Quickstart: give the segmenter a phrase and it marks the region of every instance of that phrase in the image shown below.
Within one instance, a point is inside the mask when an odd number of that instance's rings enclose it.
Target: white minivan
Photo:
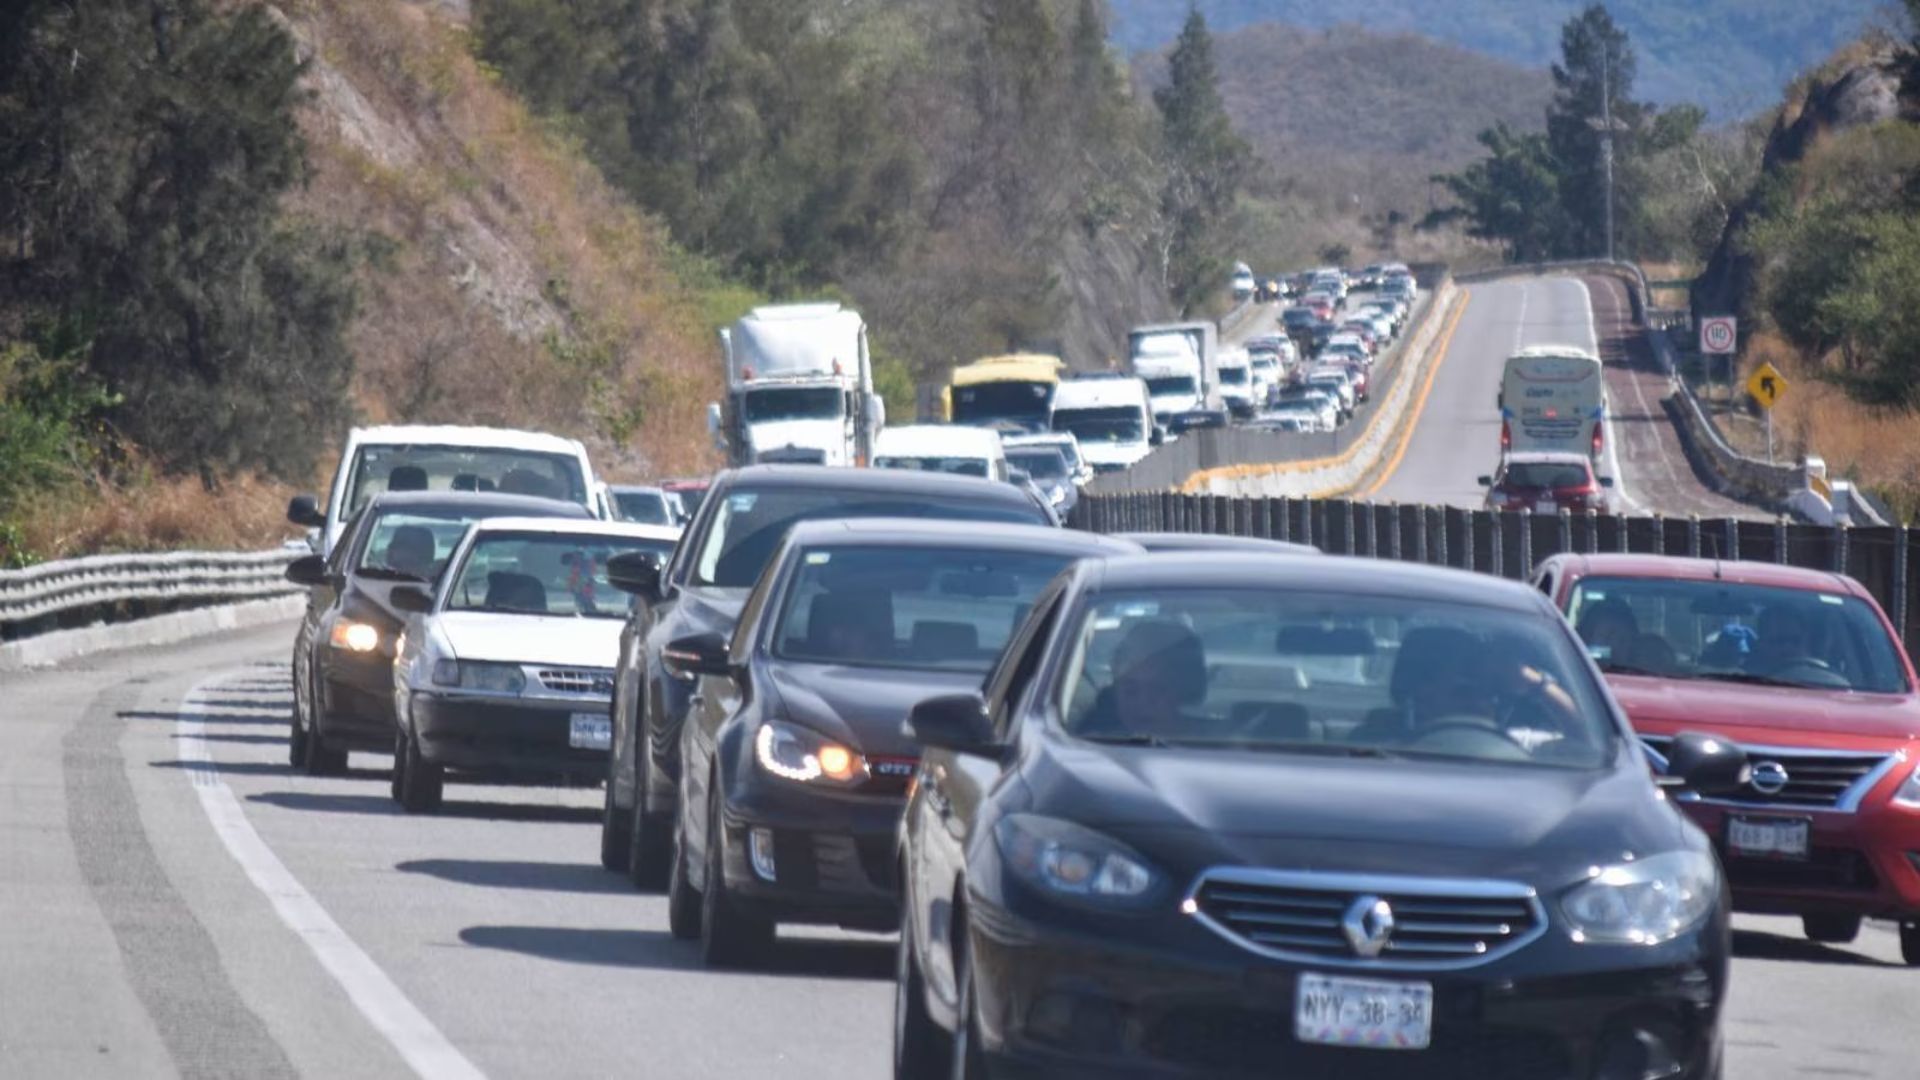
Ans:
[[[1051,429],[1075,435],[1084,456],[1097,472],[1122,471],[1146,456],[1164,438],[1155,423],[1146,382],[1137,377],[1115,373],[1099,373],[1062,381],[1056,389],[1051,412]]]
[[[538,496],[579,503],[604,520],[612,516],[605,487],[597,482],[584,447],[579,441],[543,433],[482,427],[406,425],[351,429],[324,506],[312,495],[297,495],[287,507],[290,522],[317,530],[312,544],[318,554],[329,555],[349,519],[375,495],[388,491],[489,491]]]
[[[1001,481],[1008,480],[1010,473],[1000,434],[994,429],[961,425],[924,424],[887,427],[881,431],[876,444],[873,463],[876,468],[909,469],[981,477]]]

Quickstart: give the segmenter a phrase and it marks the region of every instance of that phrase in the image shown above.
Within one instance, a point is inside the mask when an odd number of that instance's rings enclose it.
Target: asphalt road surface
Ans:
[[[1629,513],[1699,514],[1703,517],[1765,516],[1756,509],[1714,493],[1694,472],[1660,403],[1667,390],[1643,339],[1633,327],[1624,286],[1613,277],[1508,279],[1467,287],[1468,295],[1424,403],[1417,403],[1415,426],[1399,464],[1359,493],[1377,500],[1479,508],[1485,496],[1476,478],[1493,473],[1498,461],[1500,421],[1496,402],[1505,360],[1518,349],[1533,345],[1570,344],[1599,352],[1605,362],[1610,404],[1608,450],[1600,472],[1617,478],[1612,497],[1617,508]]]
[[[288,625],[161,650],[105,655],[52,671],[7,677],[0,714],[0,1036],[0,1077],[571,1076],[879,1078],[888,1071],[891,947],[885,940],[827,933],[785,938],[771,972],[712,974],[666,932],[663,899],[634,893],[596,864],[598,791],[450,785],[444,814],[409,818],[389,801],[385,757],[355,754],[351,776],[313,780],[286,768]],[[1874,925],[1847,949],[1811,945],[1791,920],[1742,918],[1729,1023],[1730,1080],[1818,1077],[1913,1078],[1920,1045],[1912,1003],[1920,973],[1900,968],[1893,934]]]

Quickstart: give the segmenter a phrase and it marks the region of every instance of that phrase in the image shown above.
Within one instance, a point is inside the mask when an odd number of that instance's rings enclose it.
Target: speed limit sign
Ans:
[[[1700,351],[1704,354],[1732,354],[1736,352],[1737,332],[1737,318],[1732,316],[1705,317],[1700,324]]]

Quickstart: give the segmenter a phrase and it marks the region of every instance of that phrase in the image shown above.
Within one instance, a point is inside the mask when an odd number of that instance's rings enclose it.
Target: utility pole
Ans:
[[[1611,115],[1611,58],[1610,43],[1602,41],[1602,117],[1587,122],[1601,132],[1601,152],[1604,180],[1604,206],[1605,252],[1607,261],[1612,262],[1615,257],[1614,131],[1626,128],[1625,122],[1616,121]]]

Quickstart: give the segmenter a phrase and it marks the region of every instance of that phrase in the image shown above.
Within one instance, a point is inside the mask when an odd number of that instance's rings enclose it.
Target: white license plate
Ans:
[[[1536,503],[1535,510],[1536,513],[1549,514],[1557,513],[1558,509],[1557,503],[1551,500],[1541,500]]]
[[[1434,994],[1431,983],[1358,979],[1301,973],[1297,985],[1295,1035],[1300,1042],[1385,1050],[1420,1050],[1430,1046]]]
[[[1807,820],[1754,818],[1733,816],[1728,818],[1728,846],[1733,853],[1743,855],[1803,859],[1808,858],[1810,824]]]
[[[612,737],[612,724],[609,715],[594,713],[573,713],[570,720],[569,745],[575,748],[598,750],[610,750]]]

